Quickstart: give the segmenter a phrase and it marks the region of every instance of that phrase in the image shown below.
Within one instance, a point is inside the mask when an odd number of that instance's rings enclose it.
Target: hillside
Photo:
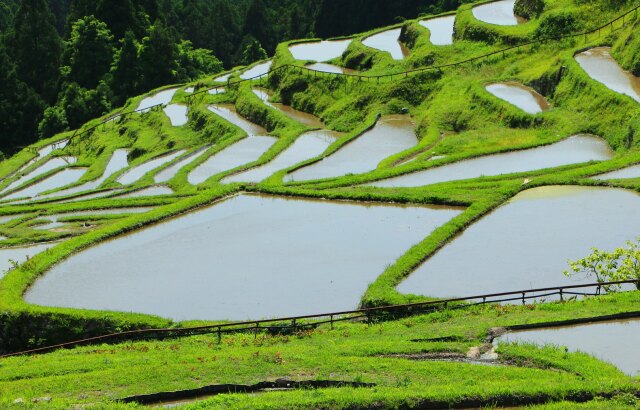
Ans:
[[[186,399],[185,408],[457,408],[540,405],[544,408],[636,408],[640,392],[637,356],[624,347],[638,345],[638,276],[629,275],[621,286],[602,285],[610,276],[564,275],[568,261],[586,257],[593,247],[610,251],[638,237],[640,193],[640,91],[637,4],[556,0],[464,4],[454,11],[403,21],[345,38],[292,40],[276,45],[273,57],[181,83],[164,85],[132,98],[99,118],[30,145],[0,164],[0,355],[114,333],[143,330],[99,339],[81,346],[0,359],[0,405],[7,408],[127,408]],[[543,338],[550,326],[574,336],[560,342]],[[516,338],[524,331],[543,331],[541,342]]]

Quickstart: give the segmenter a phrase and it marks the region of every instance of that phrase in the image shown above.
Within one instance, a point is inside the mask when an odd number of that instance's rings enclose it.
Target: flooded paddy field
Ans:
[[[541,169],[591,161],[603,161],[613,157],[613,152],[605,141],[597,137],[586,135],[576,135],[556,143],[541,147],[499,154],[483,156],[437,167],[367,184],[368,186],[383,187],[415,187],[449,181],[530,171]]]
[[[368,284],[391,263],[411,246],[460,212],[458,208],[361,204],[289,199],[262,196],[240,195],[214,205],[96,246],[73,256],[51,269],[26,295],[27,302],[43,305],[142,312],[178,319],[238,319],[270,317],[354,308]]]
[[[596,187],[551,186],[535,188],[521,192],[505,204],[472,225],[418,267],[397,289],[403,293],[419,294],[435,297],[458,297],[593,282],[593,278],[574,277],[568,278],[561,273],[568,268],[567,261],[581,258],[591,253],[591,246],[608,251],[624,245],[626,240],[637,237],[637,228],[640,224],[640,213],[636,212],[640,204],[640,194],[629,190]]]

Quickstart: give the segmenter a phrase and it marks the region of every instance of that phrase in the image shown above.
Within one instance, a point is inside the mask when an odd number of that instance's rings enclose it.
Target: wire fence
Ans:
[[[113,333],[12,353],[0,355],[0,359],[14,356],[39,354],[65,348],[70,348],[87,345],[138,340],[151,340],[207,334],[215,334],[220,344],[223,334],[246,332],[252,332],[256,338],[259,333],[293,334],[327,324],[333,329],[334,324],[345,321],[358,321],[367,323],[444,310],[462,309],[487,304],[518,302],[525,304],[532,301],[542,302],[551,297],[556,297],[559,301],[580,296],[599,296],[609,288],[624,285],[634,285],[640,290],[640,280],[627,280],[623,281],[601,282],[577,285],[561,286],[486,294],[397,305],[393,305],[335,312],[249,321],[221,323],[195,327],[178,328],[144,329]]]
[[[226,84],[218,85],[192,93],[187,99],[189,104],[198,95],[214,90],[233,86],[248,82],[260,81],[274,74],[290,70],[315,76],[332,76],[369,82],[373,81],[379,83],[384,81],[405,78],[411,75],[457,67],[470,63],[486,61],[495,56],[500,56],[504,57],[507,53],[553,41],[560,41],[568,39],[583,38],[585,43],[589,40],[589,36],[595,34],[600,37],[603,31],[609,29],[611,33],[624,27],[631,19],[632,14],[634,22],[637,18],[640,4],[612,20],[594,29],[555,37],[545,37],[535,39],[470,58],[450,63],[418,68],[389,74],[369,75],[358,73],[343,73],[318,71],[310,68],[292,64],[287,64],[271,69],[267,72],[250,78],[233,80],[229,78]],[[617,23],[621,23],[619,27],[615,27]]]

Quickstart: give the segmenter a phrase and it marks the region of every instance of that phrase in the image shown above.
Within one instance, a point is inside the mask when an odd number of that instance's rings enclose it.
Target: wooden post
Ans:
[[[219,325],[217,329],[218,344],[221,344],[221,336],[222,338],[221,328]]]
[[[334,327],[333,319],[333,315],[330,315],[330,325],[332,331]]]

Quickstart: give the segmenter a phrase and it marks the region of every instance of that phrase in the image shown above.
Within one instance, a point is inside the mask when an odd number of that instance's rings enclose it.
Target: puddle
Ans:
[[[515,15],[514,12],[515,0],[503,0],[481,5],[472,8],[472,12],[474,17],[479,20],[491,24],[498,25],[511,26],[526,23],[526,19]]]
[[[407,57],[410,53],[408,48],[402,44],[399,40],[401,29],[397,28],[378,33],[364,39],[362,42],[365,46],[390,53],[393,59],[397,60],[401,60]]]
[[[201,148],[190,154],[173,165],[159,172],[155,175],[154,179],[156,183],[160,183],[168,181],[174,177],[180,170],[189,164],[197,159],[212,146],[209,145]]]
[[[605,141],[597,137],[585,135],[576,135],[556,143],[542,147],[484,156],[434,168],[380,181],[372,182],[367,186],[384,187],[415,187],[449,181],[530,171],[579,163],[595,160],[600,161],[612,158],[613,153]]]
[[[153,186],[146,188],[125,194],[117,197],[120,198],[127,198],[148,197],[155,196],[170,195],[174,193],[172,189],[166,186]]]
[[[208,93],[211,95],[216,95],[226,93],[226,89],[224,88],[216,88],[208,90]]]
[[[267,74],[270,70],[273,62],[269,60],[263,63],[258,64],[242,73],[240,76],[240,78],[245,80],[250,79]]]
[[[418,143],[414,130],[414,124],[409,116],[393,115],[381,118],[373,129],[366,132],[327,158],[296,171],[286,176],[285,181],[298,181],[336,177],[348,174],[355,174],[367,172],[375,169],[382,160],[394,154],[412,147]]]
[[[170,154],[157,157],[130,169],[117,178],[117,181],[123,185],[128,185],[137,181],[149,172],[163,165],[184,154],[186,150],[181,150]]]
[[[580,351],[591,355],[603,361],[611,363],[629,376],[640,376],[640,356],[637,351],[637,347],[640,343],[640,319],[628,319],[577,325],[545,328],[511,332],[507,333],[494,341],[495,344],[516,342],[521,343],[532,343],[540,346],[549,344],[560,346],[565,346],[572,352]]]
[[[433,45],[448,45],[453,44],[454,24],[456,15],[448,15],[446,16],[438,17],[420,21],[419,24],[430,31],[430,40]]]
[[[212,105],[208,107],[209,110],[224,119],[240,128],[250,136],[267,134],[267,130],[257,124],[251,122],[238,114],[234,106],[225,104],[226,105]]]
[[[231,76],[231,75],[235,73],[231,72],[233,73],[228,73],[224,75],[218,77],[213,80],[216,82],[227,82]]]
[[[508,82],[498,83],[488,85],[485,87],[488,92],[501,99],[504,100],[530,114],[536,114],[545,111],[549,108],[549,104],[545,98],[533,89],[517,82],[509,81]]]
[[[222,180],[223,183],[238,182],[259,182],[267,178],[280,170],[288,168],[303,161],[317,156],[321,154],[337,139],[339,135],[332,131],[325,130],[306,132],[298,137],[292,145],[277,157],[269,163],[260,167],[227,177]]]
[[[194,92],[195,90],[195,88],[193,87],[188,87],[184,89],[184,92],[188,94],[190,94]]]
[[[640,163],[639,165],[635,165],[618,170],[599,175],[590,178],[600,180],[617,179],[621,179],[640,178]]]
[[[459,213],[459,208],[399,206],[301,200],[262,196],[240,195],[203,209],[101,244],[74,255],[57,265],[32,287],[25,298],[28,302],[42,305],[140,312],[159,315],[177,320],[196,319],[228,319],[235,320],[306,314],[355,308],[367,287],[388,265],[435,229]]]
[[[636,101],[640,103],[640,77],[636,77],[631,73],[622,69],[615,59],[610,54],[610,47],[596,47],[575,55],[575,59],[590,77],[597,81],[602,83],[612,90],[622,94],[628,95]]]
[[[106,166],[102,176],[94,181],[91,181],[84,184],[61,191],[38,197],[38,199],[46,199],[54,197],[59,197],[71,195],[82,192],[96,189],[108,178],[115,173],[129,166],[127,156],[129,152],[125,149],[116,149]]]
[[[270,95],[262,89],[253,89],[253,93],[267,105],[279,111],[288,117],[311,128],[322,128],[324,125],[319,118],[314,115],[297,110],[287,105],[279,103],[273,103],[269,102]]]
[[[289,50],[295,59],[300,60],[312,60],[320,62],[331,60],[342,55],[352,41],[352,39],[344,39],[342,40],[334,40],[300,43],[289,46]]]
[[[172,126],[181,126],[185,125],[188,121],[188,117],[187,115],[188,111],[188,107],[183,105],[177,104],[170,104],[164,108],[164,112],[169,118],[171,122]]]
[[[161,104],[166,105],[170,103],[173,97],[178,89],[174,88],[159,92],[152,96],[142,99],[140,103],[137,108],[137,110],[141,110],[141,112],[148,112],[150,108],[156,105]]]
[[[257,160],[278,140],[276,138],[267,136],[249,136],[224,149],[213,156],[190,172],[188,176],[188,182],[193,185],[197,185],[205,181],[212,176],[220,173]]]
[[[34,197],[41,193],[66,186],[76,182],[86,173],[87,169],[85,168],[68,168],[60,171],[42,180],[19,191],[17,191],[3,198],[6,199],[12,199],[30,197]]]
[[[6,192],[17,188],[25,183],[30,180],[47,173],[58,168],[65,167],[69,165],[74,164],[78,160],[74,157],[57,157],[49,160],[42,165],[27,174],[26,174],[10,184],[0,192]]]
[[[640,223],[640,194],[628,190],[592,187],[550,186],[530,189],[517,195],[504,205],[472,225],[415,270],[398,288],[400,292],[440,297],[459,297],[482,294],[594,282],[595,278],[565,277],[562,272],[568,269],[567,261],[582,258],[591,253],[591,246],[608,251],[621,246],[638,235],[637,227]]]
[[[102,191],[100,192],[77,196],[77,197],[60,200],[53,202],[60,203],[66,203],[75,202],[93,199],[101,198],[116,194],[122,191],[122,189],[114,189],[112,190]]]
[[[346,68],[331,64],[323,63],[312,63],[305,67],[315,71],[326,73],[347,74],[353,74],[357,72],[356,70]]]
[[[46,243],[27,247],[7,248],[0,248],[0,279],[10,270],[13,269],[13,265],[12,261],[22,263],[34,256],[54,246],[56,243]]]

